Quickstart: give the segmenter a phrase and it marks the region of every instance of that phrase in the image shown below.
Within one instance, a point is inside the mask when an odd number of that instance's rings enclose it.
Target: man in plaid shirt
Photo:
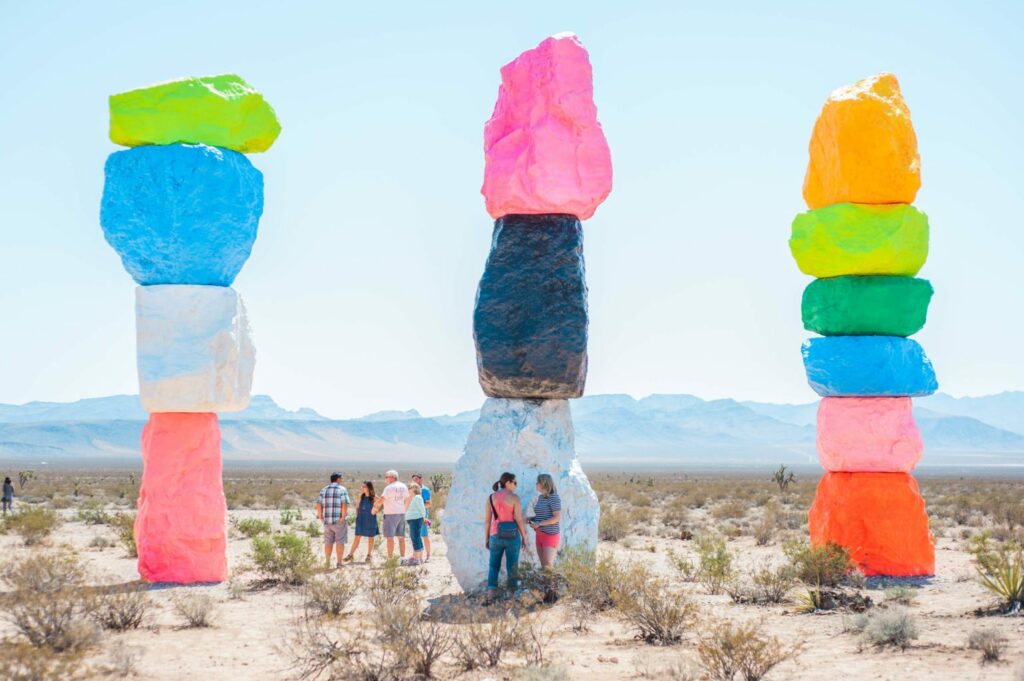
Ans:
[[[343,560],[344,547],[347,542],[347,536],[348,528],[346,520],[348,507],[350,502],[347,490],[340,484],[342,477],[340,473],[333,473],[330,477],[330,484],[326,486],[320,491],[316,505],[317,516],[323,523],[324,544],[326,565],[330,569],[332,545],[336,547],[337,566],[341,567]]]

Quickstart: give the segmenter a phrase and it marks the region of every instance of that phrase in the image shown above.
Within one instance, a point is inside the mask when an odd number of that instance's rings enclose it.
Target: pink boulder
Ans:
[[[223,581],[227,576],[226,543],[226,505],[222,483],[221,441],[217,415],[212,413],[152,413],[142,435],[143,473],[134,530],[138,554],[138,570],[144,581],[186,583]]]
[[[493,115],[485,125],[485,177],[482,189],[489,214],[496,219],[511,214],[572,214],[581,219],[590,218],[612,189],[612,175],[610,151],[599,122],[593,98],[592,71],[586,50],[573,34],[559,34],[545,40],[501,69],[502,81]]]
[[[856,397],[825,397],[820,403],[817,419],[817,441],[820,463],[829,472],[910,472],[923,455],[923,442],[913,416],[911,397],[860,398]]]

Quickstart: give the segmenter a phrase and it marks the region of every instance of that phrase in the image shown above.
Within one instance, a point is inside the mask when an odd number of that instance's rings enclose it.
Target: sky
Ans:
[[[897,73],[919,137],[923,184],[915,204],[931,218],[931,255],[922,273],[937,289],[926,327],[917,337],[933,360],[943,391],[960,396],[1024,388],[1024,290],[1019,277],[1024,256],[1024,49],[1019,35],[1024,3],[647,2],[387,3],[307,2],[0,2],[0,36],[0,402],[60,401],[136,391],[133,284],[97,224],[105,156],[119,149],[108,140],[107,95],[181,76],[237,72],[262,92],[277,111],[284,131],[269,152],[249,156],[265,177],[265,210],[253,254],[234,284],[246,301],[258,352],[254,392],[270,394],[288,409],[309,406],[337,418],[411,407],[431,415],[474,408],[481,402],[472,337],[472,307],[493,227],[479,192],[483,172],[482,129],[494,106],[501,66],[553,33],[575,31],[592,55],[597,109],[612,151],[615,189],[584,228],[590,308],[588,393],[690,393],[704,397],[806,402],[816,399],[802,373],[800,295],[810,279],[799,272],[786,246],[793,216],[804,208],[801,191],[812,124],[830,91],[883,70]]]

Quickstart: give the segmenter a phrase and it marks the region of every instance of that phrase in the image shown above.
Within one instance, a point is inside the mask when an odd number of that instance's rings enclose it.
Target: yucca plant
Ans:
[[[1012,613],[1018,612],[1024,604],[1024,547],[1011,540],[992,545],[988,534],[982,534],[974,539],[972,549],[975,557],[979,583],[989,591],[1002,599],[1005,609]]]

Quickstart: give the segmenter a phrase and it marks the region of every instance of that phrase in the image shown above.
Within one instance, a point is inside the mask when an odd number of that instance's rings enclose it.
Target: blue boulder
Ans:
[[[891,336],[833,336],[806,340],[802,347],[803,359],[810,386],[822,397],[868,397],[923,396],[934,393],[938,386],[933,368],[920,345],[914,340]]]
[[[258,222],[263,210],[263,176],[242,153],[210,146],[177,144],[164,146],[141,146],[111,154],[105,165],[105,182],[99,218],[107,241],[119,254],[126,269],[139,285],[180,284],[230,286],[248,258],[257,235]]]

